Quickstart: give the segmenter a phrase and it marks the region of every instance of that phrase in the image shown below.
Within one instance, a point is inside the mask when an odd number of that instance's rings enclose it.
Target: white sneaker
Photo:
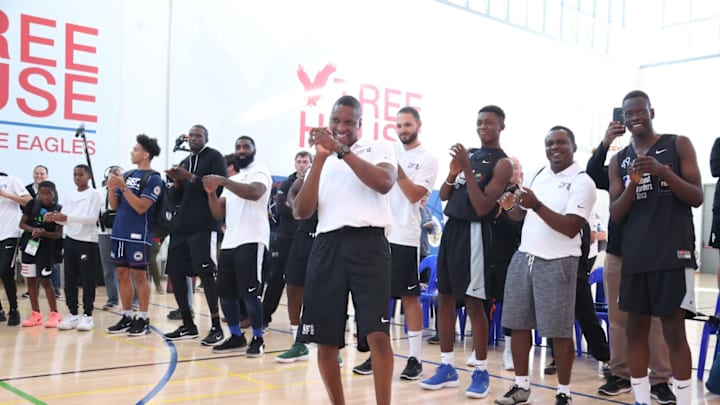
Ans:
[[[474,349],[471,354],[466,360],[466,365],[471,367],[475,367],[476,363],[476,357]]]
[[[64,330],[69,330],[74,329],[78,326],[79,320],[80,319],[78,315],[74,315],[70,314],[70,315],[66,316],[62,321],[57,327],[57,329]]]
[[[80,331],[91,331],[94,327],[94,323],[93,318],[92,316],[88,316],[84,313],[83,315],[80,319],[77,324],[77,330]]]
[[[504,370],[510,371],[514,370],[514,364],[512,354],[512,352],[507,351],[503,351],[503,358],[502,365]]]

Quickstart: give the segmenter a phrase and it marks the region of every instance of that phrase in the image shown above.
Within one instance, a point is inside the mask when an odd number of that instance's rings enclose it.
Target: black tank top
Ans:
[[[656,176],[645,174],[636,188],[635,198],[623,225],[622,272],[632,274],[678,268],[696,268],[694,227],[690,206],[677,198],[665,181]],[[680,175],[680,161],[676,146],[677,135],[663,135],[648,151],[646,156],[652,156],[661,164],[670,166],[675,174]],[[628,169],[638,156],[630,144],[618,153],[617,158],[620,176],[627,185]]]
[[[449,199],[444,212],[449,218],[453,218],[469,222],[479,222],[486,219],[491,221],[497,211],[497,205],[483,218],[478,216],[471,204],[466,185],[466,181],[461,173],[456,180],[453,191]],[[508,157],[502,149],[495,149],[483,147],[473,153],[469,158],[475,181],[483,191],[492,178],[495,166],[499,160]]]

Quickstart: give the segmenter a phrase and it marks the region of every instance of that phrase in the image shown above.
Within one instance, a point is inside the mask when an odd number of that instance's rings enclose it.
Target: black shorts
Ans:
[[[464,301],[466,294],[481,299],[486,299],[485,264],[485,255],[483,243],[484,230],[482,224],[478,222],[471,223],[450,218],[444,227],[438,254],[437,267],[438,278],[437,287],[439,293],[453,295],[456,301]]]
[[[4,275],[8,273],[14,277],[15,259],[17,250],[18,242],[18,238],[10,238],[0,241],[0,276]]]
[[[217,269],[216,265],[217,261],[217,233],[214,231],[203,231],[190,234],[171,234],[167,253],[166,274],[171,275],[196,276],[209,274],[215,276]]]
[[[712,248],[720,249],[720,212],[716,213],[713,211],[711,229],[709,240],[709,246],[714,247]]]
[[[266,252],[264,245],[256,243],[244,244],[232,249],[225,249],[220,251],[217,279],[217,288],[218,296],[226,298],[259,297],[262,292],[261,280],[262,274],[263,264]]]
[[[348,292],[352,293],[356,316],[358,337],[374,332],[381,332],[389,334],[389,306],[391,263],[389,246],[383,228],[354,228],[346,227],[331,232],[319,234],[315,240],[309,259],[303,302],[303,313],[297,341],[308,343],[312,342],[341,348],[345,346],[345,328],[347,316]]]
[[[398,298],[405,296],[419,296],[420,291],[418,269],[418,253],[416,247],[393,244],[390,244],[392,266],[391,281],[391,297]]]
[[[292,243],[285,270],[285,280],[286,284],[295,286],[304,287],[308,262],[313,244],[315,239],[313,234],[299,230],[296,233]]]
[[[627,312],[644,314],[661,317],[671,317],[676,315],[679,309],[684,309],[690,312],[694,312],[694,302],[693,298],[694,292],[694,279],[692,275],[692,269],[677,268],[667,270],[630,274],[622,274],[619,295],[619,308]]]

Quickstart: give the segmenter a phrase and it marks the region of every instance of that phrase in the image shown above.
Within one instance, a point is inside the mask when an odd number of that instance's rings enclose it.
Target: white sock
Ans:
[[[649,377],[646,375],[645,377],[637,378],[631,377],[631,383],[636,403],[650,405],[651,402]]]
[[[673,385],[676,392],[677,404],[682,405],[691,404],[692,400],[692,384],[691,379],[685,380],[679,380],[674,378]]]
[[[516,376],[515,379],[515,383],[518,387],[527,390],[531,389],[530,388],[530,383],[529,376],[525,375],[527,376]]]
[[[441,352],[441,363],[444,364],[448,364],[454,367],[454,352],[450,352],[444,353],[446,352]]]
[[[297,333],[299,328],[299,325],[290,325],[291,333],[293,340],[297,337]]]
[[[505,336],[505,343],[504,352],[507,353],[511,353],[511,336]]]
[[[147,320],[148,318],[148,312],[139,312],[139,317],[142,319]]]
[[[487,370],[487,359],[483,360],[480,360],[476,359],[475,362],[475,369],[479,371],[483,371]]]
[[[571,395],[570,386],[571,385],[566,385],[558,384],[557,393],[558,394],[564,394],[569,397]]]
[[[123,316],[128,316],[126,317],[132,318],[133,316],[133,311],[131,310],[123,310]]]
[[[421,361],[420,355],[421,351],[422,341],[422,331],[408,331],[409,351],[409,357],[415,357],[419,361]]]

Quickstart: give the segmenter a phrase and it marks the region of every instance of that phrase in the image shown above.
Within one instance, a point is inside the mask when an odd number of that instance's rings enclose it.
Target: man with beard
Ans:
[[[695,255],[695,238],[691,207],[699,207],[703,201],[701,178],[693,145],[686,136],[659,134],[654,131],[652,121],[654,114],[648,95],[641,91],[632,91],[624,97],[622,106],[625,125],[632,135],[631,144],[612,157],[609,166],[611,221],[622,224],[622,268],[618,303],[620,310],[628,313],[627,330],[627,354],[630,367],[631,383],[637,404],[649,404],[651,395],[648,370],[650,352],[648,339],[652,316],[660,316],[664,338],[669,348],[670,360],[678,404],[691,404],[691,354],[685,331],[685,312],[694,312],[694,270],[697,266]]]
[[[401,299],[406,319],[408,332],[409,350],[407,365],[400,375],[401,380],[418,380],[422,374],[421,353],[422,339],[422,311],[419,300],[420,286],[418,271],[418,261],[421,230],[421,221],[419,207],[421,198],[430,193],[434,186],[438,170],[438,159],[422,146],[418,138],[418,133],[422,125],[418,111],[414,108],[408,106],[400,109],[397,115],[397,134],[402,146],[397,145],[395,153],[398,163],[398,179],[389,194],[392,213],[392,226],[388,239],[390,243],[392,264],[391,287],[391,297]],[[372,374],[372,363],[370,358],[352,370],[356,373],[364,375]]]
[[[261,279],[261,272],[269,240],[269,224],[267,220],[267,206],[272,178],[266,166],[254,162],[255,146],[253,139],[247,136],[242,136],[236,140],[238,173],[229,179],[222,176],[212,175],[203,178],[203,184],[208,195],[211,210],[215,218],[221,219],[225,216],[227,226],[220,253],[218,280],[218,293],[220,297],[222,308],[230,329],[231,337],[221,344],[213,348],[213,353],[221,353],[246,349],[247,343],[240,326],[241,317],[240,302],[244,302],[252,327],[253,338],[246,352],[246,357],[261,357],[264,352],[262,305],[259,298],[262,292]],[[218,199],[215,191],[221,184],[225,189]]]
[[[202,177],[213,174],[223,176],[227,175],[225,160],[222,154],[216,150],[206,146],[208,139],[208,131],[203,125],[194,125],[188,133],[188,142],[192,153],[177,166],[173,166],[165,172],[173,181],[178,211],[173,220],[167,259],[166,270],[173,285],[173,291],[182,316],[183,324],[172,332],[165,334],[167,340],[195,339],[199,336],[198,329],[193,320],[188,298],[187,276],[199,276],[204,287],[205,295],[211,315],[212,326],[207,336],[202,341],[202,345],[213,346],[220,344],[224,338],[219,316],[215,277],[216,272],[217,238],[219,223],[213,216],[209,206],[208,196],[203,187]],[[215,191],[218,195],[223,191],[219,188]]]
[[[436,390],[446,387],[458,387],[459,377],[454,366],[453,342],[456,313],[456,302],[465,302],[472,326],[474,347],[476,356],[471,383],[465,392],[466,396],[473,398],[484,398],[489,393],[489,375],[487,368],[488,323],[484,308],[484,302],[489,296],[490,221],[496,213],[497,203],[512,175],[512,163],[500,146],[500,134],[504,129],[505,113],[499,106],[489,105],[481,108],[477,113],[476,130],[483,147],[471,154],[461,143],[451,146],[449,174],[440,190],[440,198],[447,202],[445,213],[449,218],[442,235],[437,264],[437,285],[439,294],[438,323],[441,351],[441,364],[434,376],[419,383],[423,389]]]
[[[278,306],[285,284],[285,269],[294,236],[298,226],[297,221],[293,218],[292,209],[287,202],[287,197],[291,186],[298,177],[299,173],[303,173],[310,165],[313,160],[309,152],[301,151],[296,154],[294,162],[295,171],[284,180],[277,189],[276,198],[276,211],[278,224],[276,230],[276,236],[271,249],[271,272],[263,300],[263,322],[265,326],[269,325]]]
[[[331,403],[345,404],[338,358],[339,349],[345,345],[345,330],[348,300],[348,291],[352,293],[358,327],[358,336],[366,336],[371,351],[376,403],[390,404],[393,358],[389,335],[388,305],[390,293],[391,260],[385,229],[391,225],[391,213],[387,196],[396,180],[396,160],[391,146],[385,142],[374,142],[358,138],[362,115],[360,102],[352,96],[342,96],[333,105],[328,128],[311,129],[309,143],[316,148],[315,162],[295,200],[295,212],[299,218],[309,218],[318,209],[317,235],[308,262],[299,341],[306,343],[315,342],[318,348],[318,366]]]

